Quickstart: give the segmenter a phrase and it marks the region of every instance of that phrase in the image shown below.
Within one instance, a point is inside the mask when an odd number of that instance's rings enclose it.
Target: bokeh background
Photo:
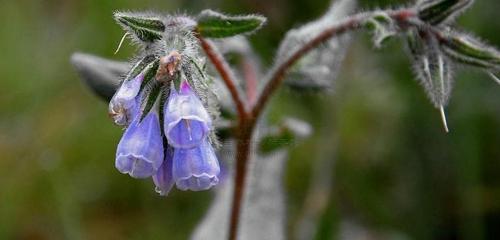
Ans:
[[[117,1],[107,0],[47,0],[2,1],[0,8],[0,239],[186,239],[204,213],[213,197],[211,192],[198,193],[173,191],[168,198],[161,198],[155,194],[150,180],[134,180],[114,170],[114,153],[122,131],[107,118],[107,105],[92,94],[80,81],[68,60],[72,52],[83,51],[123,61],[133,54],[135,48],[126,44],[117,55],[113,53],[123,33],[111,17],[114,10],[142,10],[153,9],[169,13],[197,13],[206,7],[234,14],[245,13],[260,13],[268,17],[269,22],[261,31],[250,38],[265,65],[272,62],[273,53],[287,29],[314,19],[325,11],[330,0],[301,1],[269,0],[174,0]],[[315,213],[319,220],[315,225],[314,239],[477,239],[499,239],[500,232],[500,87],[480,71],[461,67],[456,74],[456,82],[451,102],[447,110],[451,133],[444,134],[439,115],[414,79],[401,41],[395,40],[379,51],[372,48],[367,34],[357,34],[333,90],[321,94],[307,93],[284,89],[274,99],[269,118],[272,123],[287,115],[295,116],[311,123],[315,130],[314,136],[291,148],[291,155],[284,179],[287,197],[287,238],[295,239],[305,216]],[[475,33],[494,45],[500,46],[498,13],[500,2],[496,0],[480,0],[459,20],[460,26]],[[370,9],[410,3],[402,0],[362,0],[360,9]]]

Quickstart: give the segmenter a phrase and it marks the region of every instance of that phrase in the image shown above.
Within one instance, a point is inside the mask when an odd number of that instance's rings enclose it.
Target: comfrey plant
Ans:
[[[128,36],[140,47],[130,66],[82,54],[74,54],[72,61],[88,84],[101,96],[110,100],[109,113],[114,122],[126,129],[117,147],[115,165],[118,170],[135,178],[153,178],[158,193],[166,196],[174,184],[181,190],[207,190],[219,182],[220,169],[215,150],[219,145],[215,129],[229,134],[219,134],[223,140],[230,138],[236,141],[232,198],[227,238],[237,239],[241,215],[251,152],[267,153],[286,146],[297,137],[307,135],[293,124],[286,124],[276,130],[256,135],[257,126],[268,127],[260,120],[270,99],[283,83],[298,89],[325,89],[337,73],[354,29],[372,31],[374,46],[381,47],[387,39],[398,37],[407,43],[415,74],[433,104],[441,114],[445,130],[448,131],[444,110],[449,100],[453,83],[454,70],[458,64],[478,67],[500,84],[500,52],[471,35],[455,29],[453,20],[473,4],[473,0],[419,0],[407,7],[384,10],[376,10],[352,14],[356,0],[339,0],[334,2],[325,15],[317,20],[289,31],[278,49],[274,64],[266,74],[261,74],[257,65],[258,61],[244,37],[262,27],[267,19],[259,15],[229,16],[209,10],[203,11],[196,17],[147,13],[116,12],[114,18],[126,31],[124,38]],[[241,69],[235,72],[224,58],[224,53],[236,53],[242,60]],[[208,67],[212,67],[220,78],[210,76]],[[222,82],[226,89],[214,87]],[[257,81],[258,76],[264,76],[264,81]],[[121,73],[125,75],[118,86]],[[219,101],[215,93],[222,97]]]
[[[116,13],[115,18],[127,31],[132,31],[143,48],[143,54],[131,69],[112,98],[109,105],[109,113],[116,124],[126,128],[117,148],[115,165],[118,170],[135,178],[153,178],[157,191],[162,195],[167,195],[174,183],[179,189],[196,191],[208,189],[218,183],[219,164],[211,144],[216,143],[212,119],[217,116],[216,112],[211,114],[207,111],[216,111],[215,106],[209,106],[208,101],[203,102],[201,96],[208,96],[208,81],[200,67],[196,41],[193,34],[194,21],[180,17],[163,18],[152,16],[121,13]],[[143,30],[141,24],[146,26]]]

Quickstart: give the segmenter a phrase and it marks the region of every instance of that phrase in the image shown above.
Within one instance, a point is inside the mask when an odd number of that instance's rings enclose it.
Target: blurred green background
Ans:
[[[92,94],[80,81],[68,60],[72,52],[83,51],[115,59],[126,59],[133,54],[135,48],[126,44],[117,55],[113,53],[123,33],[110,16],[114,10],[156,10],[169,13],[196,13],[207,7],[230,13],[261,13],[269,18],[268,25],[250,38],[259,53],[269,64],[276,48],[287,29],[318,17],[328,6],[329,0],[302,1],[234,0],[123,1],[97,0],[82,1],[64,0],[26,1],[3,1],[0,8],[0,79],[0,239],[186,239],[214,196],[209,192],[198,193],[173,191],[168,198],[161,198],[154,193],[151,181],[132,179],[114,170],[114,153],[122,131],[107,118],[107,105]],[[312,206],[318,206],[320,220],[316,227],[315,239],[343,239],[352,227],[373,239],[500,239],[500,87],[481,72],[470,68],[459,68],[451,102],[447,110],[451,133],[444,134],[439,115],[413,77],[401,41],[394,40],[381,50],[373,50],[366,34],[359,34],[350,50],[334,89],[326,94],[299,93],[284,89],[274,100],[270,117],[271,121],[279,121],[285,114],[308,120],[315,128],[314,136],[292,149],[285,179],[288,215],[288,237],[293,239],[305,213]],[[461,27],[474,32],[494,45],[500,46],[498,13],[500,2],[496,0],[480,0],[459,21]],[[408,3],[408,1],[365,0],[360,3],[362,10]],[[325,183],[317,192],[309,190],[320,175]]]

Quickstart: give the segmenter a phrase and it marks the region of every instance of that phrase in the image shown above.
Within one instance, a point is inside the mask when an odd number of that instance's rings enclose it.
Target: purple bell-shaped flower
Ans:
[[[165,151],[165,156],[164,160],[162,164],[155,175],[153,175],[153,180],[156,187],[155,188],[156,192],[160,194],[162,196],[166,196],[174,185],[173,172],[172,166],[173,162],[173,150],[171,147],[167,147]]]
[[[123,126],[127,126],[133,119],[139,110],[138,103],[140,101],[139,96],[140,87],[145,76],[141,73],[132,79],[127,81],[124,81],[111,100],[109,104],[109,113],[112,118],[117,125]]]
[[[135,178],[144,178],[149,177],[156,173],[160,167],[164,159],[164,150],[158,114],[154,107],[144,118],[141,122],[139,122],[141,114],[137,114],[132,122],[127,128],[118,145],[116,156],[115,166],[121,173],[128,174]]]
[[[219,163],[212,147],[208,142],[206,138],[200,145],[194,148],[186,149],[178,148],[174,150],[173,163],[173,177],[176,183],[177,188],[184,190],[188,190],[197,191],[206,190],[217,184],[219,180],[218,177],[220,170]]]
[[[164,123],[164,131],[170,145],[175,148],[194,148],[202,143],[211,129],[211,119],[207,111],[197,96],[192,90],[186,80],[181,83],[180,91],[178,93],[173,87],[169,97],[168,104],[165,104],[164,111],[165,120]]]

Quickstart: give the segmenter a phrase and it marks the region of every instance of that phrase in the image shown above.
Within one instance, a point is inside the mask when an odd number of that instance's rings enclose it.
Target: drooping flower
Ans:
[[[197,191],[206,190],[217,184],[219,181],[218,176],[220,172],[219,164],[217,158],[211,145],[209,144],[206,138],[200,145],[194,148],[187,149],[177,148],[174,150],[173,163],[173,177],[176,183],[177,188],[184,190],[188,190]]]
[[[139,74],[133,79],[124,81],[111,100],[109,106],[109,113],[112,118],[117,125],[124,126],[128,125],[133,120],[139,109],[139,93],[140,87],[144,77],[143,73]]]
[[[175,148],[193,148],[201,144],[201,143],[206,137],[211,128],[211,119],[207,111],[197,96],[192,90],[186,80],[181,83],[180,91],[178,92],[172,87],[168,104],[165,105],[164,110],[165,119],[164,124],[165,135],[169,142],[169,144]]]
[[[149,177],[156,173],[160,167],[164,159],[164,153],[163,140],[161,134],[159,119],[157,111],[153,108],[144,118],[141,122],[140,119],[141,115],[137,114],[135,118],[127,128],[118,145],[116,156],[115,166],[121,173],[128,174],[135,178],[144,178]]]
[[[155,188],[156,192],[160,194],[162,196],[166,196],[169,192],[173,186],[175,182],[174,181],[172,173],[173,150],[171,147],[167,147],[165,151],[165,153],[164,160],[162,164],[155,175],[153,175],[153,180],[156,187]]]

